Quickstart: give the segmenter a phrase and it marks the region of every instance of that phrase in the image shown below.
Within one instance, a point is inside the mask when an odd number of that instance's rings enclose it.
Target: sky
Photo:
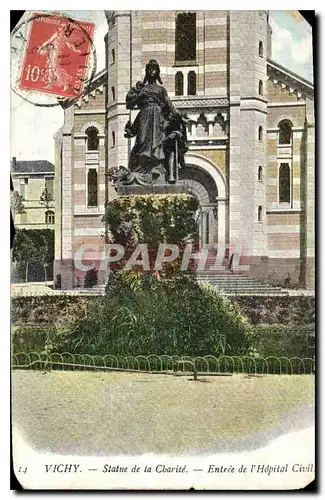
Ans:
[[[11,92],[11,157],[15,156],[19,160],[38,160],[43,159],[54,163],[54,135],[63,123],[63,111],[61,107],[46,108],[36,107]],[[312,42],[311,29],[308,24],[297,11],[270,11],[270,24],[272,28],[272,59],[282,65],[306,79],[312,82]],[[107,32],[107,25],[104,11],[93,11],[76,10],[59,12],[78,20],[87,20],[95,23],[95,32],[94,41],[97,57],[97,73],[105,67],[105,50],[104,37]]]
[[[280,64],[296,73],[306,79],[312,82],[313,78],[312,53],[312,41],[311,28],[308,24],[297,11],[270,11],[270,23],[272,30],[272,59]]]

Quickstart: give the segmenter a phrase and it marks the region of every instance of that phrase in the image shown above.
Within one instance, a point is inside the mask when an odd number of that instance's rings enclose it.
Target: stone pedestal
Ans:
[[[117,191],[119,195],[124,196],[138,195],[159,194],[177,194],[188,193],[187,189],[183,186],[175,184],[169,184],[164,184],[140,185],[129,185],[131,186],[125,185],[117,186]]]
[[[61,288],[64,289],[73,289],[74,287],[74,264],[73,259],[65,259],[61,261]]]

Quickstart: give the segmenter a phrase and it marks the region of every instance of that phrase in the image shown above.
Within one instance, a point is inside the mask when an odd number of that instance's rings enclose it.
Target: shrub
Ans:
[[[73,318],[83,314],[87,303],[93,299],[93,297],[71,296],[64,294],[58,295],[42,295],[16,296],[11,299],[11,320],[14,325],[29,324],[50,325],[67,324]]]
[[[98,281],[98,272],[96,269],[92,269],[88,271],[87,272],[85,278],[84,287],[87,288],[91,288],[97,285]]]
[[[230,355],[244,354],[250,346],[249,324],[237,307],[209,286],[199,284],[188,276],[180,276],[172,280],[164,279],[160,280],[151,275],[138,276],[130,273],[119,272],[114,274],[109,284],[106,296],[98,298],[89,303],[85,317],[75,320],[70,327],[69,333],[61,337],[62,343],[58,348],[71,352],[95,354],[103,355],[108,353],[124,355],[155,354],[174,354],[194,356],[213,354],[220,354],[220,336],[226,336],[226,352]]]
[[[262,324],[252,326],[252,347],[260,356],[274,356],[278,357],[282,356],[287,357],[309,357],[313,356],[314,352],[312,348],[312,338],[315,333],[315,325],[304,325],[300,326],[294,325],[269,325]]]
[[[12,348],[14,353],[23,352],[42,352],[46,351],[51,352],[55,352],[57,348],[57,344],[59,340],[59,337],[63,329],[59,329],[54,326],[29,325],[27,326],[22,326],[14,328],[12,332]]]
[[[306,325],[315,323],[315,296],[266,296],[255,296],[249,295],[239,296],[232,296],[231,300],[237,303],[253,324],[261,324]]]
[[[144,195],[122,196],[111,201],[107,206],[103,221],[107,223],[110,242],[121,244],[125,250],[124,258],[115,263],[111,268],[122,269],[140,242],[148,245],[148,258],[151,272],[152,273],[159,243],[177,244],[180,251],[179,257],[172,264],[164,265],[162,273],[170,276],[179,274],[183,251],[186,243],[190,241],[194,243],[193,250],[197,249],[198,239],[198,231],[197,214],[199,206],[197,199],[193,196],[188,194],[173,194],[155,195]],[[138,266],[134,272],[143,273],[142,266]],[[190,274],[193,270],[193,263],[188,270]]]

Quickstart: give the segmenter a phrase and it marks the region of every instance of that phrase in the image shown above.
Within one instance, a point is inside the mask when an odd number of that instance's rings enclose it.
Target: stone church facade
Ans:
[[[202,244],[232,244],[239,242],[244,248],[252,275],[270,282],[281,282],[289,275],[292,282],[309,289],[314,287],[314,106],[312,84],[271,60],[271,33],[267,11],[107,11],[108,31],[106,38],[106,68],[95,77],[89,89],[76,103],[66,106],[64,124],[55,137],[56,159],[56,229],[55,274],[60,277],[62,289],[77,286],[72,264],[76,250],[86,244],[103,244],[104,226],[102,219],[106,203],[118,195],[106,174],[108,167],[126,166],[133,141],[124,137],[125,122],[136,117],[136,111],[127,111],[124,98],[130,87],[143,78],[145,65],[149,59],[156,59],[160,65],[162,82],[175,106],[189,119],[188,130],[189,151],[186,155],[186,168],[180,172],[180,182],[200,200],[200,240]]]

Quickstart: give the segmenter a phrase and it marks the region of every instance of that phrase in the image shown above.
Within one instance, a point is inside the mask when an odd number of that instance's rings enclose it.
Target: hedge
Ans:
[[[295,356],[300,357],[312,357],[314,354],[311,337],[314,333],[314,325],[297,326],[283,325],[255,325],[252,331],[252,344],[249,353],[258,356],[280,356],[291,357]],[[14,353],[21,352],[42,352],[48,349],[53,352],[57,350],[58,346],[61,342],[62,336],[65,336],[66,329],[46,326],[34,325],[28,325],[15,328],[12,333],[12,345]],[[143,352],[144,356],[149,353]]]
[[[315,323],[315,296],[266,296],[255,296],[245,295],[241,296],[237,296],[232,296],[230,299],[238,304],[249,319],[252,324],[275,324],[306,325]]]
[[[314,343],[315,328],[315,324],[297,326],[299,325],[268,325],[263,324],[259,325],[254,325],[252,332],[252,353],[256,353],[261,356],[274,356],[278,357],[282,356],[287,357],[312,357],[314,354],[314,350],[312,347]]]
[[[60,334],[65,330],[54,326],[30,325],[15,327],[12,330],[12,348],[14,353],[23,352],[36,352],[40,353],[48,350],[53,351],[57,345]]]
[[[315,297],[307,296],[248,296],[232,296],[228,298],[229,301],[238,304],[249,320],[251,324],[266,324],[307,325],[315,322]],[[11,317],[14,324],[28,323],[49,325],[47,324],[61,324],[83,313],[88,303],[96,300],[97,296],[88,296],[66,295],[62,294],[60,295],[34,296],[27,296],[13,297],[11,301]]]
[[[28,324],[49,325],[54,325],[65,324],[74,318],[83,314],[88,303],[96,298],[95,296],[83,296],[59,294],[61,295],[44,295],[16,296],[11,299],[11,320],[14,325]]]

